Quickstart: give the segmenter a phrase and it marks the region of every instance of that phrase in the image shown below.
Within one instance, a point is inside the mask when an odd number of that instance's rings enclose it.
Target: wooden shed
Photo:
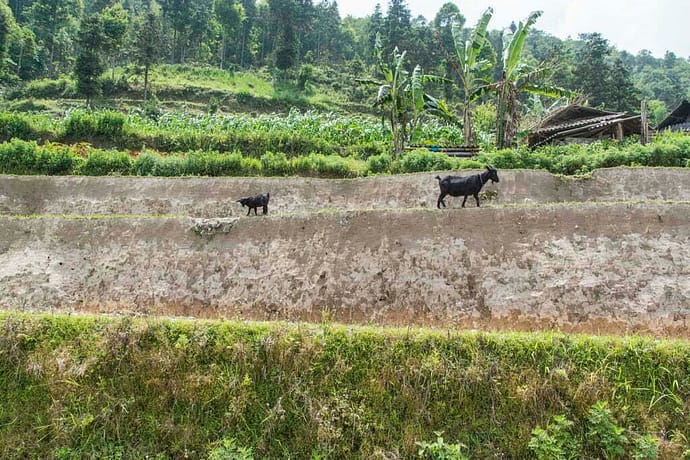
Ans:
[[[619,112],[611,112],[578,105],[570,105],[558,110],[544,119],[534,127],[528,137],[528,144],[530,148],[548,144],[581,143],[587,143],[608,138],[621,140],[626,136],[634,134],[640,134],[642,124],[640,115],[630,115]]]
[[[668,130],[673,131],[690,132],[690,102],[683,100],[679,106],[657,126],[656,130],[659,131]]]

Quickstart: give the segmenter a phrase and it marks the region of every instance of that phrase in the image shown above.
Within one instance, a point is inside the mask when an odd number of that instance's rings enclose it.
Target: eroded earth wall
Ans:
[[[436,325],[452,327],[494,329],[553,329],[607,333],[643,332],[690,337],[690,203],[614,202],[452,209],[395,209],[283,214],[247,218],[201,219],[186,217],[0,217],[0,306],[21,310],[65,310],[258,319],[320,320],[325,316],[334,321],[404,325]]]
[[[131,177],[54,177],[0,176],[0,214],[27,215],[37,214],[72,215],[114,214],[127,215],[169,214],[202,217],[227,217],[244,215],[246,211],[236,201],[239,197],[266,192],[271,192],[270,213],[310,212],[339,209],[360,209],[435,208],[438,195],[437,173],[414,174],[339,180],[307,178],[153,178]],[[613,168],[594,171],[590,178],[578,178],[557,176],[541,171],[515,170],[499,171],[500,183],[484,186],[482,200],[496,204],[514,204],[559,202],[649,200],[690,201],[690,175],[687,168]],[[461,199],[447,198],[448,207],[460,207]],[[468,175],[476,172],[463,171],[455,174]],[[471,197],[468,203],[475,206]]]

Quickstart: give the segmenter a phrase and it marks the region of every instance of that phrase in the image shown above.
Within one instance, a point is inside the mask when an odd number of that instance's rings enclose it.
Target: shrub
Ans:
[[[59,99],[64,97],[73,91],[72,82],[64,78],[54,80],[46,79],[34,80],[28,83],[27,83],[23,93],[34,98],[47,99]]]
[[[545,428],[537,427],[532,430],[532,436],[528,445],[538,460],[566,460],[578,458],[579,451],[580,447],[570,432],[574,423],[562,415],[557,415],[549,425]]]
[[[367,159],[367,170],[371,173],[375,174],[386,173],[390,172],[392,164],[392,157],[388,154],[381,154],[372,156]]]
[[[215,176],[235,176],[242,175],[244,171],[242,154],[236,152],[232,153],[202,152],[198,151],[187,154],[186,161],[186,173],[194,175]]]
[[[590,408],[587,420],[588,424],[588,429],[586,438],[589,447],[592,454],[598,456],[602,455],[606,458],[617,458],[625,454],[625,446],[628,442],[627,438],[623,435],[624,429],[616,424],[615,420],[607,403],[605,401],[596,403]]]
[[[418,455],[420,459],[439,460],[464,460],[469,458],[463,454],[462,449],[467,447],[462,444],[450,444],[445,442],[442,436],[442,432],[435,432],[437,439],[433,442],[416,442],[415,444],[419,446]]]
[[[264,175],[283,176],[291,175],[292,169],[291,164],[284,153],[279,153],[267,152],[261,157],[262,171]]]
[[[406,173],[432,171],[453,169],[453,160],[445,153],[432,152],[425,150],[416,150],[405,154],[399,159],[395,168],[396,171]]]
[[[79,169],[78,173],[84,175],[92,176],[115,175],[130,175],[133,170],[133,162],[130,156],[126,153],[112,150],[108,151],[100,150],[92,150]]]
[[[64,123],[64,132],[65,136],[77,139],[83,139],[91,137],[97,132],[97,121],[93,113],[81,110],[74,110],[69,112]]]
[[[236,440],[232,438],[226,438],[219,442],[217,447],[211,450],[208,457],[208,460],[254,460],[252,449],[238,446]]]
[[[38,148],[37,144],[33,141],[29,142],[17,139],[13,139],[12,141],[4,143],[0,145],[0,171],[4,174],[35,174],[36,168],[37,154],[36,152]]]
[[[0,173],[7,174],[42,174],[55,175],[72,173],[79,159],[71,153],[68,147],[49,144],[45,146],[39,146],[33,141],[23,141],[16,138],[9,142],[0,144]]]
[[[313,154],[297,157],[292,160],[292,165],[295,171],[307,175],[316,175],[322,177],[357,177],[362,175],[366,165],[360,161],[348,158],[344,158],[337,155]]]
[[[121,134],[127,118],[119,112],[109,111],[99,113],[96,119],[96,126],[97,124],[96,134],[103,136],[115,137]]]
[[[35,138],[35,132],[26,116],[20,114],[3,112],[4,113],[0,113],[0,142],[4,142],[16,138],[26,140],[30,140]]]
[[[133,170],[135,175],[142,176],[147,176],[154,175],[154,170],[160,156],[152,152],[145,151],[139,154],[133,164]]]

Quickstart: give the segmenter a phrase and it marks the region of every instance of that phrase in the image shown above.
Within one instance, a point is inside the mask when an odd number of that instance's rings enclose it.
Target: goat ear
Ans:
[[[485,166],[488,171],[491,171],[491,167],[488,165]]]

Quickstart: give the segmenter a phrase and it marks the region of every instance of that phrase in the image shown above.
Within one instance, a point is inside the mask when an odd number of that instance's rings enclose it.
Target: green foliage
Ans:
[[[20,97],[30,97],[42,99],[57,99],[74,95],[74,83],[70,80],[66,78],[60,78],[56,79],[40,79],[29,81],[24,88],[9,95],[15,98]]]
[[[380,124],[368,117],[292,111],[289,115],[234,116],[177,114],[161,113],[155,120],[142,113],[133,113],[128,116],[114,111],[69,110],[64,119],[54,119],[47,116],[0,112],[0,140],[42,140],[72,143],[73,147],[60,156],[74,156],[74,166],[99,148],[90,148],[81,153],[80,146],[85,142],[108,148],[115,144],[122,146],[125,156],[138,150],[163,152],[144,157],[133,172],[146,175],[284,175],[301,174],[328,177],[357,177],[369,174],[404,173],[459,169],[478,169],[489,163],[500,169],[542,169],[555,173],[568,175],[589,173],[595,169],[622,166],[647,166],[686,167],[690,161],[690,137],[676,133],[666,133],[656,136],[652,143],[643,146],[631,140],[624,142],[604,141],[587,144],[544,146],[532,151],[525,147],[499,150],[487,150],[470,159],[459,159],[424,149],[408,152],[395,159],[391,158]],[[417,128],[417,135],[431,145],[433,139],[451,143],[460,139],[462,134],[450,126],[428,120]],[[33,164],[23,169],[32,174],[55,169]],[[53,143],[31,149],[49,152],[56,151]],[[75,168],[71,172],[57,168],[63,173],[80,173]],[[132,162],[138,162],[136,152],[132,154]],[[152,96],[148,101],[153,104],[157,100]],[[152,169],[153,159],[159,165]],[[117,167],[118,172],[128,169]]]
[[[80,140],[87,140],[99,137],[104,137],[113,140],[119,140],[120,136],[123,132],[127,120],[125,116],[117,112],[112,111],[94,112],[82,110],[73,110],[68,113],[64,123],[64,135],[70,138]]]
[[[114,151],[93,150],[80,166],[78,173],[82,175],[94,176],[115,175],[130,175],[133,171],[133,163],[132,159],[127,153]]]
[[[33,174],[60,175],[72,174],[80,159],[76,157],[64,146],[53,146],[49,145],[45,147],[38,146],[35,142],[29,142],[16,139],[0,144],[0,174]]]
[[[404,154],[396,163],[394,170],[398,172],[402,172],[406,173],[445,170],[453,169],[454,164],[453,160],[446,153],[431,152],[427,150],[416,150]]]
[[[419,458],[431,460],[466,460],[468,457],[463,454],[462,449],[467,447],[459,443],[455,444],[450,444],[445,442],[442,436],[443,432],[434,432],[437,437],[434,442],[415,442],[419,446],[418,455]]]
[[[538,460],[569,460],[579,458],[580,445],[574,438],[570,431],[575,424],[562,415],[556,415],[546,429],[537,427],[532,430],[532,436],[528,445]]]
[[[602,455],[606,458],[611,459],[620,458],[626,451],[625,447],[629,440],[623,434],[624,428],[618,426],[607,403],[604,401],[595,403],[590,409],[587,417],[588,429],[586,439],[589,447],[597,456]]]
[[[290,162],[284,153],[278,153],[268,152],[261,157],[262,171],[264,175],[277,176],[286,176],[291,174],[292,170]]]
[[[687,341],[634,337],[611,338],[545,333],[490,333],[275,323],[252,323],[119,318],[50,314],[40,315],[0,314],[0,400],[3,443],[0,447],[1,458],[117,458],[126,457],[193,458],[375,458],[383,452],[394,452],[401,458],[494,458],[653,458],[680,458],[690,436],[685,407],[690,395],[690,345]],[[664,440],[665,457],[651,431],[673,434]],[[535,420],[550,420],[546,428],[534,429]],[[452,434],[453,444],[441,438],[440,430]],[[612,414],[625,421],[625,434]],[[36,436],[37,425],[45,436]]]
[[[19,114],[3,112],[0,115],[0,141],[4,142],[15,138],[27,140],[33,139],[35,136],[34,130],[30,122],[27,117]]]
[[[221,441],[217,447],[216,447],[209,453],[208,460],[253,460],[254,458],[251,449],[238,446],[236,440],[232,438],[226,438]]]
[[[370,173],[375,174],[387,173],[391,171],[393,161],[392,157],[388,154],[372,155],[367,160],[367,169]]]
[[[659,452],[659,440],[656,436],[650,435],[645,435],[643,436],[639,436],[634,439],[634,447],[632,457],[635,460],[656,460]]]

